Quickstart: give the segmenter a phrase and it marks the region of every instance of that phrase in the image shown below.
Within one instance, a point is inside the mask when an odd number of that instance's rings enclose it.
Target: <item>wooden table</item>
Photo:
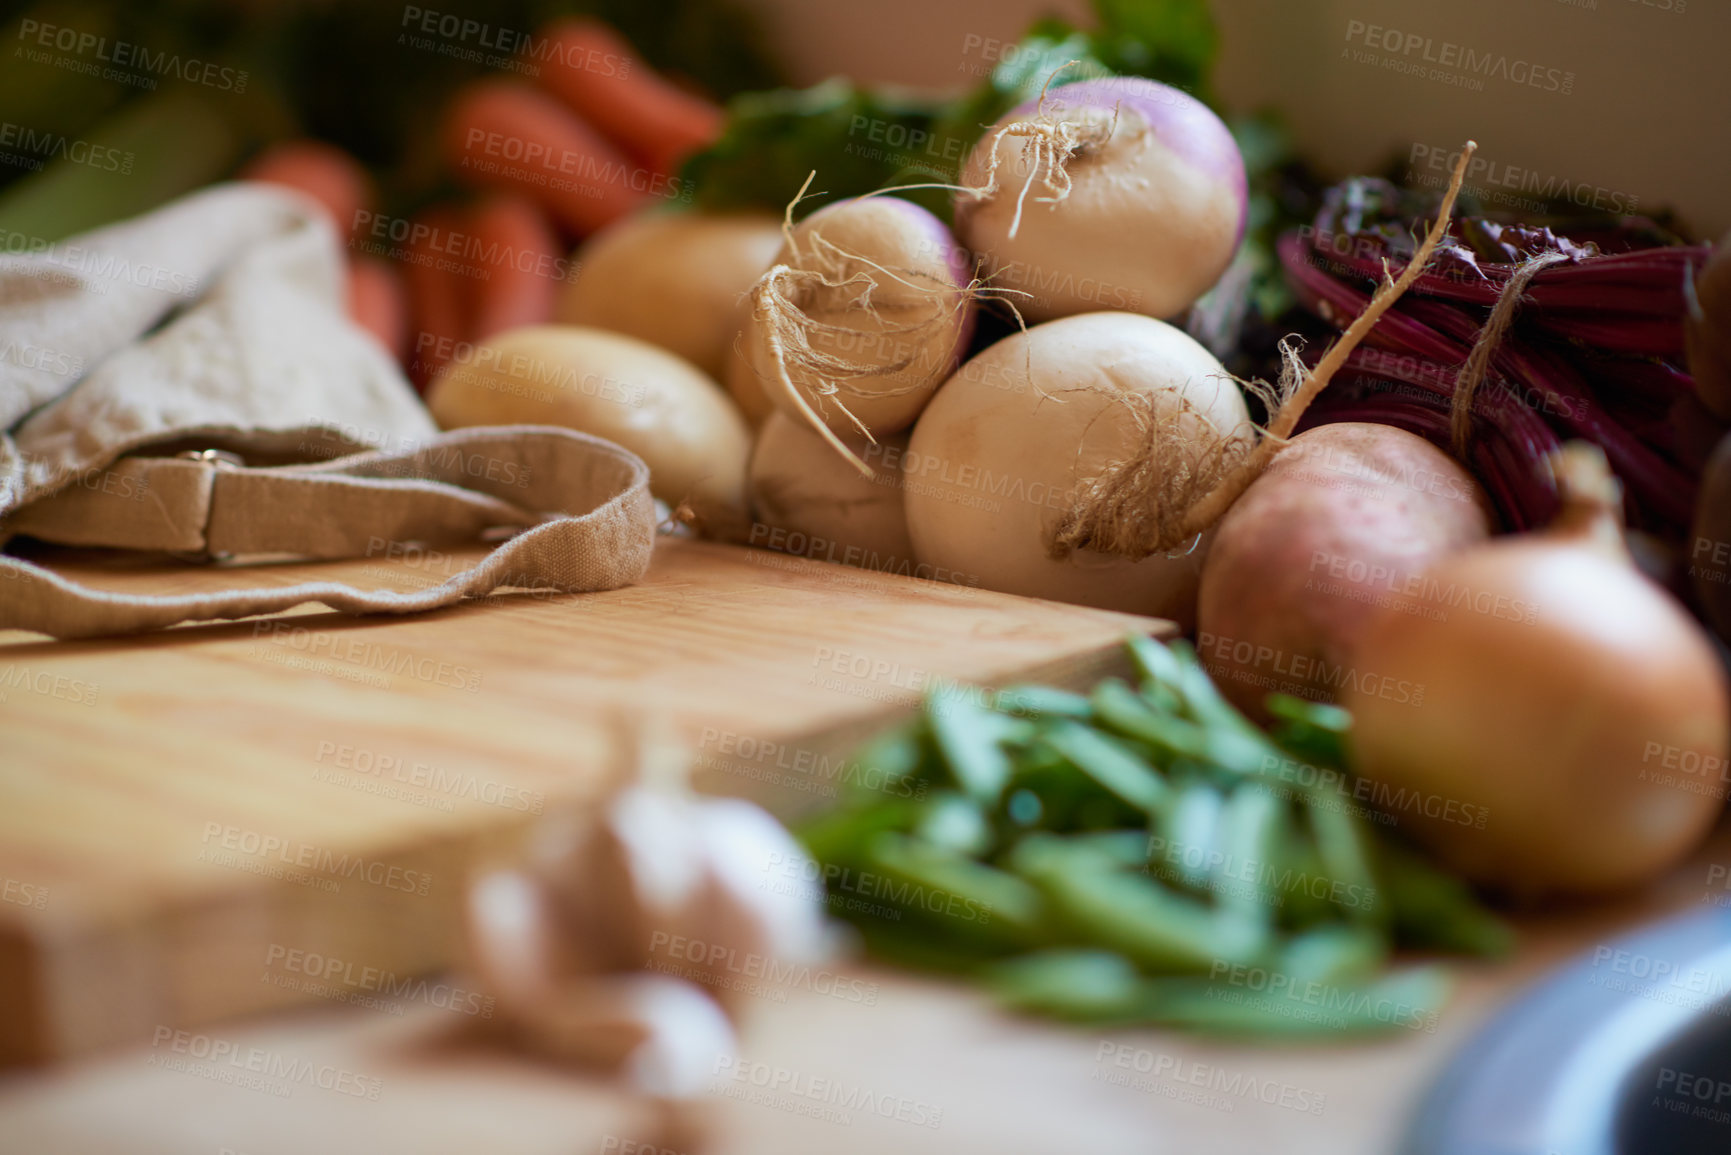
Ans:
[[[607,593],[555,596],[507,595],[415,617],[345,617],[314,606],[281,618],[180,628],[149,636],[64,643],[0,633],[0,1062],[77,1054],[176,1027],[307,1000],[298,992],[260,980],[260,964],[271,947],[306,950],[408,975],[454,962],[464,877],[477,857],[509,842],[537,812],[582,803],[618,773],[634,728],[684,742],[710,788],[761,797],[783,812],[833,794],[839,757],[877,726],[948,682],[1033,678],[1087,684],[1118,665],[1126,634],[1166,629],[1159,621],[666,537],[643,584]],[[326,578],[400,588],[442,580],[471,562],[474,551],[229,570],[53,555],[60,567],[117,590],[189,591],[244,580],[267,584]]]
[[[0,1024],[13,1056],[89,1056],[0,1078],[0,1152],[496,1152],[507,1155],[632,1152],[659,1141],[647,1108],[604,1081],[511,1052],[480,1018],[438,1006],[440,986],[358,1007],[273,983],[264,952],[285,944],[415,974],[449,965],[455,953],[455,901],[466,866],[519,832],[529,815],[500,800],[541,794],[544,808],[592,793],[617,758],[611,717],[641,707],[694,746],[711,782],[788,810],[822,798],[825,783],[808,769],[907,705],[934,679],[1039,677],[1081,685],[1113,667],[1122,634],[1160,623],[668,540],[644,587],[582,598],[520,598],[404,620],[352,620],[309,609],[285,624],[209,626],[148,638],[62,644],[0,636],[0,664],[80,681],[82,689],[12,690],[0,705],[0,872],[12,887],[0,909]],[[965,987],[843,963],[870,1005],[800,986],[749,1001],[737,1065],[715,1073],[711,1151],[757,1155],[804,1152],[1110,1152],[1371,1155],[1389,1151],[1415,1102],[1454,1049],[1514,992],[1555,963],[1657,915],[1703,902],[1711,863],[1731,861],[1724,836],[1666,885],[1629,901],[1524,919],[1521,952],[1508,964],[1468,967],[1436,1030],[1332,1047],[1235,1046],[1149,1030],[1105,1033],[1008,1018]],[[250,832],[431,876],[425,896],[308,866],[300,879],[268,877],[241,844]],[[206,570],[82,570],[120,588],[191,588],[218,577]],[[383,583],[442,577],[354,563],[256,572],[260,582],[368,570]],[[802,1089],[830,1079],[831,1106],[751,1095],[756,1073]],[[482,799],[463,775],[497,786]]]

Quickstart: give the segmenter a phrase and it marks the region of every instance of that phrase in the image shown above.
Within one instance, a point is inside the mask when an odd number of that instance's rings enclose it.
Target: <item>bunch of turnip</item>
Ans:
[[[1248,202],[1243,161],[1228,129],[1204,104],[1149,79],[1105,78],[1052,87],[987,130],[967,159],[954,192],[956,235],[913,203],[880,194],[842,202],[789,227],[782,251],[752,291],[753,314],[740,339],[750,371],[779,412],[825,440],[836,456],[869,477],[891,456],[901,461],[904,526],[885,524],[883,490],[853,490],[836,477],[805,487],[788,485],[788,470],[832,474],[807,452],[805,468],[761,440],[753,474],[778,476],[779,506],[758,519],[835,532],[862,557],[884,540],[908,540],[918,564],[994,589],[1194,622],[1199,577],[1214,523],[1289,438],[1300,413],[1334,370],[1329,360],[1307,373],[1292,355],[1280,386],[1239,383],[1210,353],[1173,323],[1221,278],[1243,240]],[[1019,330],[960,361],[981,298],[1014,315]],[[1402,277],[1341,343],[1336,365],[1410,280]],[[868,536],[840,505],[872,498],[877,520]],[[1251,422],[1247,390],[1273,415],[1265,438]],[[878,443],[911,427],[906,450],[885,455]],[[801,494],[802,508],[787,508],[787,493]],[[797,444],[784,427],[778,443]]]

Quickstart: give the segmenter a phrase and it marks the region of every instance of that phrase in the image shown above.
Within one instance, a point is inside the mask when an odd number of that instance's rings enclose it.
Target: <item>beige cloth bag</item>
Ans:
[[[509,536],[475,567],[431,588],[403,594],[318,582],[271,588],[248,586],[237,568],[233,589],[193,596],[134,596],[89,589],[15,556],[0,554],[0,625],[64,638],[149,630],[189,621],[240,618],[315,601],[344,612],[413,612],[510,586],[575,591],[617,588],[642,577],[653,545],[655,518],[644,462],[613,443],[551,426],[476,428],[441,434],[388,354],[345,318],[342,252],[324,215],[294,193],[238,183],[205,190],[142,217],[68,240],[43,253],[0,257],[0,430],[0,544],[16,533],[69,545],[177,552],[211,560],[247,554],[339,559],[379,553],[381,543],[447,544]]]

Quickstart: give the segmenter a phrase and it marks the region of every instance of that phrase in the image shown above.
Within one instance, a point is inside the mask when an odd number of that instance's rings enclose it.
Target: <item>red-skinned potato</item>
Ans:
[[[1352,663],[1352,651],[1377,602],[1408,589],[1426,565],[1490,535],[1491,521],[1482,491],[1467,470],[1423,438],[1390,426],[1362,422],[1320,426],[1296,437],[1221,520],[1203,570],[1198,607],[1198,652],[1224,694],[1252,717],[1265,718],[1264,697],[1277,691],[1319,701],[1333,700],[1345,682],[1363,674]]]

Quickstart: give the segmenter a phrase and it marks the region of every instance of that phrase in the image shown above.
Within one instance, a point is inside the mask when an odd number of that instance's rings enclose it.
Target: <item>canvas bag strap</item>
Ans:
[[[433,587],[411,592],[365,590],[332,581],[272,587],[246,586],[189,595],[132,595],[89,588],[20,558],[0,554],[0,628],[25,629],[65,638],[136,632],[192,621],[237,619],[317,601],[339,611],[404,613],[436,608],[507,586],[575,592],[617,588],[641,579],[653,548],[655,515],[644,462],[618,445],[572,431],[545,427],[487,427],[443,433],[410,450],[360,453],[313,465],[250,469],[210,452],[181,458],[125,458],[90,484],[75,484],[13,513],[4,528],[71,544],[166,550],[208,556],[279,554],[328,559],[390,553],[393,545],[474,541],[490,530],[518,531],[474,566]]]

